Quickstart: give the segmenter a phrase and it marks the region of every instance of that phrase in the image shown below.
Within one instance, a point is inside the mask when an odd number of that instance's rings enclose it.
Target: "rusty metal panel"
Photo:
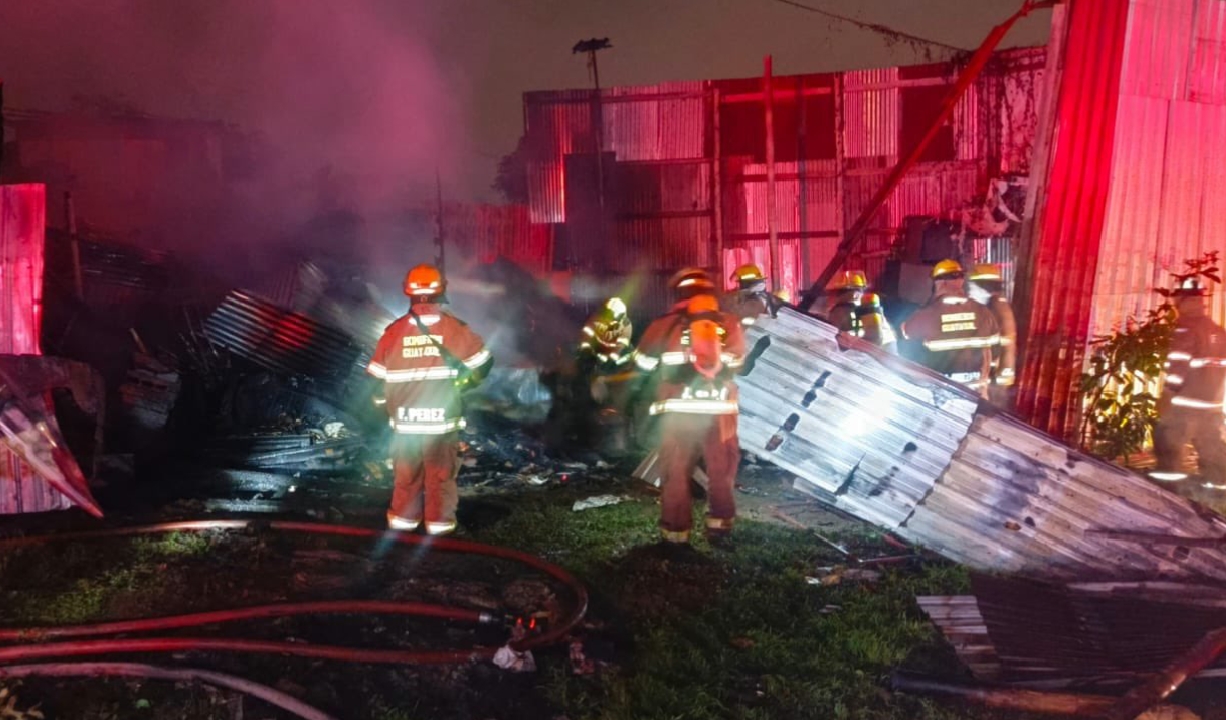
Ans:
[[[844,93],[843,106],[844,153],[847,158],[896,157],[899,153],[898,144],[900,116],[900,104],[898,83],[898,68],[881,69],[846,72],[843,76]]]
[[[838,335],[832,326],[785,308],[776,319],[764,318],[747,331],[750,345],[761,352],[738,383],[741,390],[741,447],[799,475],[798,486],[845,510],[976,569],[1065,579],[1162,577],[1226,581],[1226,547],[1184,548],[1181,552],[1121,541],[1087,531],[1126,529],[1215,538],[1226,534],[1226,521],[1139,476],[1084,455],[1015,419],[983,405],[965,388],[853,338]]]

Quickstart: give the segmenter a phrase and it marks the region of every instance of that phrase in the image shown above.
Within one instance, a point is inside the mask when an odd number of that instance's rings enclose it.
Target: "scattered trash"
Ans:
[[[344,423],[340,422],[331,422],[325,424],[323,428],[324,437],[331,439],[335,439],[341,437],[345,429]]]
[[[508,645],[498,649],[493,658],[494,664],[500,668],[513,672],[535,672],[536,666],[531,651],[515,651]]]
[[[752,638],[744,637],[735,637],[730,640],[730,644],[737,649],[749,649],[755,646],[755,642]]]
[[[569,655],[572,673],[576,675],[588,675],[593,674],[596,670],[597,664],[585,655],[582,641],[576,639],[571,641],[569,651]]]
[[[830,604],[826,604],[820,611],[819,609],[819,614],[827,615],[836,613],[842,611],[842,606],[838,605]]]
[[[572,511],[580,511],[595,508],[619,504],[629,499],[625,496],[609,495],[601,495],[587,498],[583,500],[576,501],[572,507]]]

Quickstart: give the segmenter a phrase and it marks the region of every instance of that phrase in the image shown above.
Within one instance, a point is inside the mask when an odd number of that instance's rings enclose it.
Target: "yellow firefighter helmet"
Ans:
[[[859,270],[844,270],[832,280],[827,289],[829,291],[860,290],[866,289],[868,285],[865,273]]]
[[[956,279],[963,276],[964,272],[962,265],[958,261],[951,259],[946,259],[937,263],[933,268],[931,275],[933,280],[948,279]]]
[[[406,295],[416,298],[425,298],[441,296],[445,289],[445,282],[442,274],[437,267],[427,264],[422,264],[410,269],[406,276],[404,290]]]
[[[752,263],[747,263],[741,265],[735,269],[731,276],[731,279],[743,285],[764,281],[765,276],[760,266]]]
[[[1003,273],[1000,264],[976,264],[968,279],[972,281],[992,281],[999,282],[1003,281]]]

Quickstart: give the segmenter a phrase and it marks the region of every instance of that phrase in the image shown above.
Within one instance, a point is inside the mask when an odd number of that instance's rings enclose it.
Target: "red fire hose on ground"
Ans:
[[[383,538],[403,545],[424,546],[437,551],[473,555],[517,562],[540,572],[565,586],[575,600],[572,606],[544,633],[511,641],[507,646],[518,652],[553,644],[566,636],[585,615],[588,599],[586,589],[565,570],[526,553],[457,539],[416,535],[368,528],[305,522],[249,520],[207,520],[176,522],[0,540],[0,548],[146,534],[266,528],[270,530],[362,538]],[[178,652],[197,650],[283,654],[361,663],[408,664],[449,664],[493,659],[499,647],[431,650],[401,650],[371,649],[295,642],[203,637],[153,637],[87,639],[0,647],[0,663],[26,662],[34,659],[141,652]],[[469,609],[414,602],[346,600],[339,601],[287,603],[165,617],[62,627],[0,629],[0,640],[29,642],[52,638],[71,638],[177,629],[239,620],[317,614],[399,614],[481,623],[495,622],[493,615]],[[176,674],[190,673],[195,679],[227,687],[267,700],[302,717],[325,718],[323,713],[298,703],[315,714],[303,714],[277,701],[287,699],[269,688],[221,674],[189,669],[180,670],[122,663],[75,663],[0,667],[0,678],[22,675],[118,675],[181,679]]]

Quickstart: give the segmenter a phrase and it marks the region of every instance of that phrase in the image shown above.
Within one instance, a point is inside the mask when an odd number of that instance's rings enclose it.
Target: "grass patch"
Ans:
[[[518,547],[550,558],[575,572],[591,590],[598,620],[602,608],[624,615],[612,621],[630,635],[621,642],[628,650],[614,668],[593,677],[575,677],[559,664],[542,669],[543,693],[571,720],[661,720],[813,718],[878,718],[883,720],[1020,718],[1024,715],[950,705],[887,691],[889,674],[912,656],[939,657],[940,637],[915,604],[915,595],[964,593],[970,586],[964,569],[941,563],[910,571],[891,571],[876,585],[815,586],[806,581],[818,566],[842,563],[843,557],[806,533],[765,523],[740,522],[734,551],[715,550],[696,538],[692,557],[659,556],[638,547],[656,542],[658,508],[651,497],[579,513],[570,512],[571,490],[561,489],[523,499],[524,505],[476,539]],[[872,543],[875,533],[861,531],[838,539]]]

